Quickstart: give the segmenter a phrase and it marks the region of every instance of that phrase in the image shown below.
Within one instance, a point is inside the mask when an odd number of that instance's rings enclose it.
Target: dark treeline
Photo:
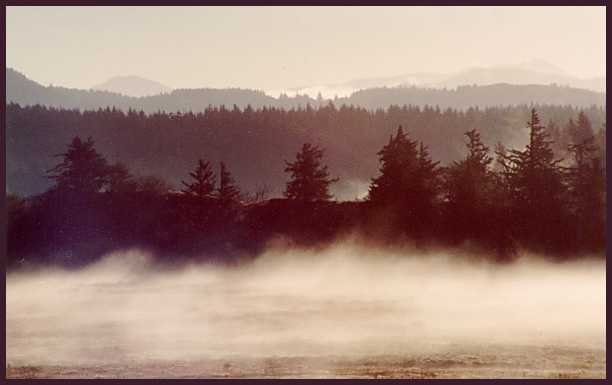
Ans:
[[[441,108],[466,109],[474,106],[487,107],[519,105],[528,103],[543,104],[570,105],[582,107],[588,107],[592,105],[605,106],[605,94],[587,90],[553,85],[517,85],[500,83],[487,85],[465,85],[452,89],[427,88],[415,87],[378,87],[357,91],[348,97],[334,99],[334,103],[339,104],[355,105],[370,109],[385,108],[391,105],[437,105]]]
[[[464,132],[464,150],[461,158],[443,167],[431,157],[429,148],[401,126],[389,137],[378,153],[379,171],[371,181],[367,198],[361,201],[333,202],[330,187],[338,181],[325,163],[323,149],[308,142],[291,159],[274,166],[287,174],[283,199],[265,200],[263,194],[242,193],[227,164],[200,158],[182,172],[182,191],[174,191],[160,178],[134,176],[123,163],[110,162],[96,150],[93,140],[74,137],[55,165],[45,172],[53,184],[45,193],[25,199],[9,195],[8,266],[47,263],[81,266],[114,249],[136,246],[150,249],[164,261],[172,262],[190,258],[218,259],[228,261],[241,256],[252,256],[263,250],[269,241],[279,236],[303,246],[325,245],[343,235],[358,233],[364,239],[389,245],[408,241],[419,247],[469,245],[501,261],[512,259],[523,249],[564,259],[603,251],[605,246],[605,212],[606,200],[603,149],[596,141],[596,136],[586,115],[582,113],[567,123],[571,129],[567,152],[571,157],[563,162],[555,156],[549,131],[534,109],[529,113],[527,146],[519,149],[497,145],[494,151],[483,143],[479,131],[471,129]]]
[[[332,187],[336,196],[342,199],[352,199],[366,191],[353,191],[356,182],[364,187],[377,172],[376,153],[400,124],[415,138],[427,145],[433,158],[445,165],[462,158],[464,153],[464,133],[472,129],[479,131],[485,144],[493,149],[499,141],[509,147],[521,148],[527,143],[529,136],[524,124],[530,117],[530,106],[475,108],[463,110],[442,109],[435,107],[397,106],[371,111],[363,108],[329,105],[318,108],[285,109],[265,108],[210,107],[199,113],[161,113],[147,114],[133,110],[123,111],[110,108],[86,111],[8,104],[6,110],[7,168],[7,190],[22,197],[40,193],[52,186],[40,172],[52,168],[54,160],[50,155],[59,153],[74,136],[95,138],[97,147],[110,161],[128,163],[132,172],[138,175],[153,175],[163,179],[176,188],[180,187],[184,172],[203,154],[215,164],[223,160],[233,172],[240,186],[248,191],[265,185],[277,197],[283,189],[283,169],[277,165],[292,157],[305,141],[326,148],[326,163],[341,180]],[[603,126],[606,111],[600,107],[581,109],[569,106],[537,106],[541,118],[554,141],[553,148],[557,157],[572,158],[567,149],[580,111],[588,121],[600,143],[606,138]]]

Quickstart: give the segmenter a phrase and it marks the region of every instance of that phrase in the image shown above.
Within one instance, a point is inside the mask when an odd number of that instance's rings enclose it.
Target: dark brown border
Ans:
[[[426,0],[398,1],[329,0],[292,1],[288,2],[265,0],[248,1],[244,0],[235,1],[161,0],[147,0],[143,1],[125,0],[59,0],[55,1],[33,0],[6,0],[1,13],[0,25],[2,29],[3,42],[6,42],[6,6],[139,6],[183,6],[206,5],[212,6],[229,5],[249,5],[270,6],[274,5],[345,6],[394,5],[419,6],[427,5],[432,6],[492,6],[520,6],[607,6],[606,2],[602,0],[598,1],[588,0],[577,1],[559,0],[539,0],[501,1],[467,0],[461,1],[453,0],[431,1]],[[6,157],[5,124],[6,97],[5,76],[0,80],[3,90],[3,102],[0,112],[2,119],[2,132],[0,136],[0,142],[3,152],[1,159],[1,173],[2,193],[4,197],[3,214],[0,220],[0,227],[2,231],[0,242],[4,272],[4,278],[6,283],[6,230],[7,222],[5,174]],[[221,383],[228,380],[131,380],[97,380],[99,384],[120,383],[129,383],[154,384],[163,382],[192,383],[198,382],[213,383]],[[28,383],[73,384],[84,383],[91,380],[5,380],[11,383],[30,384]],[[290,380],[294,384],[317,383],[329,381],[349,384],[371,382],[376,380],[327,380]],[[283,380],[237,380],[231,380],[241,383],[276,383]],[[6,314],[6,285],[1,286],[1,295],[3,307]],[[477,382],[503,383],[511,380],[488,380],[484,379]],[[1,55],[3,65],[6,70],[6,46]],[[608,243],[612,235],[611,229],[607,225],[606,234]],[[601,380],[581,380],[577,383],[599,383]],[[385,384],[400,383],[406,382],[401,380],[385,380]],[[6,348],[1,352],[2,360],[6,363]],[[568,380],[537,380],[547,382],[563,382]],[[535,380],[519,380],[523,383],[535,383]],[[6,379],[6,364],[3,370],[2,379]],[[607,135],[607,146],[611,145],[612,139]],[[6,331],[6,316],[1,320]],[[608,167],[611,163],[609,155],[605,161]],[[420,383],[432,383],[431,380],[420,380]],[[607,213],[609,218],[612,211],[609,205]],[[606,361],[606,372],[610,370]],[[571,47],[568,47],[568,54],[571,54]],[[460,380],[442,380],[446,381],[462,381]],[[607,192],[610,186],[608,181]]]

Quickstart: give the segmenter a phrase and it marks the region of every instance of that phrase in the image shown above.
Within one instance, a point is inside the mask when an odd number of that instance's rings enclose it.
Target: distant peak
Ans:
[[[135,97],[139,97],[156,95],[171,92],[172,88],[153,80],[134,75],[126,75],[122,76],[115,76],[102,83],[91,88],[94,90],[100,90],[112,92]]]

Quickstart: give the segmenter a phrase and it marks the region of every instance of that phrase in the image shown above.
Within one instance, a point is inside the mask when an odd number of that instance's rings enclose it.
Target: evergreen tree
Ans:
[[[437,162],[432,162],[427,147],[408,138],[400,125],[395,136],[391,136],[389,142],[378,153],[381,164],[380,171],[382,175],[372,180],[368,196],[368,200],[375,206],[392,208],[393,214],[387,218],[390,227],[386,234],[393,236],[398,233],[407,232],[418,241],[431,230],[431,226],[436,222],[435,218],[440,190],[440,170]]]
[[[330,184],[338,181],[338,178],[330,178],[327,166],[321,164],[324,151],[317,146],[306,142],[297,154],[294,162],[286,162],[286,167],[284,171],[291,174],[291,179],[287,184],[284,194],[287,198],[305,201],[328,200],[332,198],[329,189]]]
[[[413,211],[419,208],[431,207],[434,203],[439,192],[439,173],[438,162],[432,162],[427,147],[408,138],[400,125],[395,136],[391,136],[389,142],[378,153],[381,165],[380,169],[381,175],[371,181],[368,200],[375,203],[384,204],[397,204],[402,202],[406,203],[408,211]]]
[[[569,133],[570,135],[571,143],[575,145],[580,144],[588,140],[594,136],[594,132],[592,128],[591,123],[584,111],[580,111],[578,117],[577,121],[575,125],[570,125],[570,129]]]
[[[530,130],[530,142],[523,151],[514,149],[504,154],[499,153],[503,167],[503,179],[508,185],[509,196],[515,215],[513,219],[517,227],[518,234],[529,243],[538,242],[552,247],[563,232],[559,226],[564,223],[563,196],[564,189],[562,171],[559,166],[560,160],[555,160],[549,141],[535,109],[532,109],[530,121],[527,123]]]
[[[372,180],[369,191],[368,200],[372,202],[389,204],[403,200],[406,188],[411,187],[410,179],[416,172],[418,160],[417,142],[410,140],[404,132],[402,126],[399,126],[395,136],[391,136],[388,143],[377,154],[381,163],[380,172],[380,176]]]
[[[182,183],[185,187],[182,191],[185,193],[201,198],[212,197],[215,189],[215,176],[208,161],[204,161],[199,159],[197,169],[189,174],[193,180],[192,184],[182,180]]]
[[[515,213],[512,197],[512,189],[509,182],[512,174],[507,172],[511,168],[507,160],[508,150],[502,143],[498,142],[495,147],[494,152],[496,156],[491,168],[491,190],[489,194],[490,210],[488,223],[482,225],[484,226],[488,225],[490,235],[489,240],[496,251],[496,256],[499,261],[507,261],[516,256],[516,232],[514,219]]]
[[[569,171],[569,187],[571,199],[571,208],[577,232],[577,243],[592,249],[605,247],[605,196],[606,192],[604,172],[602,166],[602,160],[598,154],[593,136],[579,144],[570,145],[569,150],[573,155],[573,164]]]
[[[55,189],[59,191],[71,191],[81,193],[92,193],[101,191],[108,183],[109,172],[109,168],[104,157],[97,152],[94,147],[94,142],[90,136],[84,143],[77,135],[69,145],[66,153],[55,155],[63,158],[62,162],[47,172],[49,178],[55,180],[56,184]]]
[[[235,184],[234,180],[223,162],[220,163],[219,186],[217,190],[217,195],[223,204],[228,204],[236,201],[239,199],[240,193],[239,188]]]
[[[442,171],[438,166],[440,162],[433,162],[430,155],[428,147],[423,144],[423,142],[420,142],[417,160],[418,167],[417,174],[418,187],[416,191],[421,198],[416,200],[421,204],[416,208],[421,210],[421,214],[430,214],[438,202],[439,195],[441,191],[441,181],[439,177]]]
[[[489,167],[493,159],[489,154],[489,148],[483,144],[477,131],[473,129],[465,133],[468,138],[467,148],[468,152],[466,158],[461,161],[456,161],[451,164],[446,171],[445,186],[447,202],[447,214],[456,231],[456,236],[479,236],[485,219],[486,212],[491,204],[493,185],[494,181]]]

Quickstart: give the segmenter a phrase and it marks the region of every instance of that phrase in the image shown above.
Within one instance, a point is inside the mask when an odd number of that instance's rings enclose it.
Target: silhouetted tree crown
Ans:
[[[416,168],[417,164],[417,142],[409,139],[404,132],[402,126],[399,126],[395,136],[391,135],[389,141],[377,154],[379,157],[381,165],[380,170],[381,175],[372,180],[369,192],[368,199],[375,202],[390,202],[400,200],[403,188],[410,182],[409,178]]]
[[[446,178],[445,183],[448,203],[455,206],[460,211],[465,212],[472,209],[477,205],[482,205],[489,196],[492,181],[491,174],[489,167],[493,160],[489,153],[489,148],[483,144],[480,138],[480,135],[474,128],[464,134],[468,137],[467,147],[468,151],[466,158],[461,161],[456,161],[451,164],[446,171]]]
[[[573,155],[573,165],[568,169],[569,189],[569,205],[576,222],[578,242],[592,247],[605,242],[605,214],[606,200],[605,175],[602,166],[602,160],[597,150],[594,137],[590,137],[577,144],[570,145],[569,150]]]
[[[432,161],[429,148],[420,141],[418,156],[418,179],[421,190],[427,204],[432,204],[436,203],[440,192],[441,182],[439,177],[442,171],[439,167],[439,161]]]
[[[414,207],[422,205],[428,206],[435,200],[439,185],[438,174],[439,176],[438,162],[432,162],[427,147],[408,138],[400,125],[395,136],[392,135],[388,143],[378,153],[381,165],[380,169],[381,175],[373,179],[370,186],[368,198],[371,202],[384,203],[396,203],[403,202]]]
[[[95,150],[93,138],[89,137],[84,143],[77,135],[69,145],[66,153],[55,155],[63,158],[62,162],[47,172],[49,178],[56,181],[56,190],[71,191],[82,193],[91,193],[100,191],[108,184],[109,170],[108,165],[105,159]]]
[[[427,144],[433,158],[447,165],[464,157],[464,132],[474,128],[480,131],[484,143],[491,146],[498,141],[508,144],[523,135],[520,123],[529,119],[531,107],[523,106],[457,110],[410,106],[391,106],[383,110],[371,111],[352,106],[286,109],[260,108],[238,112],[211,106],[200,113],[184,111],[180,114],[159,112],[149,113],[104,109],[84,111],[6,104],[6,139],[11,145],[7,147],[7,186],[9,190],[24,196],[41,193],[50,187],[50,181],[40,177],[40,171],[55,167],[55,158],[27,156],[33,150],[45,154],[57,154],[57,143],[69,143],[75,135],[94,137],[96,149],[110,159],[133,165],[182,188],[181,180],[187,179],[187,173],[205,148],[207,160],[212,162],[214,170],[218,175],[218,162],[223,161],[231,168],[232,174],[242,189],[264,183],[277,191],[284,191],[286,181],[283,174],[284,159],[293,160],[295,149],[317,137],[326,152],[325,162],[331,170],[337,170],[348,179],[367,180],[378,175],[378,163],[368,155],[381,149],[400,124],[410,128],[410,138]],[[542,106],[537,109],[544,121],[552,120],[561,128],[563,141],[555,157],[569,158],[566,145],[571,142],[564,126],[571,116],[576,121],[580,108],[568,106]],[[594,127],[601,128],[606,113],[600,106],[583,109]],[[603,144],[604,135],[597,138]]]
[[[466,125],[481,112],[468,111],[460,128],[467,138],[457,159],[444,169],[432,161],[427,147],[408,136],[401,126],[391,135],[387,144],[379,142],[380,175],[372,180],[368,202],[326,202],[304,205],[300,201],[330,200],[329,185],[334,182],[322,162],[323,150],[308,143],[304,144],[293,162],[286,162],[285,172],[292,174],[285,191],[286,200],[267,200],[265,183],[248,199],[238,200],[239,191],[224,163],[220,164],[218,188],[209,162],[199,161],[188,182],[183,181],[185,194],[166,194],[170,187],[160,178],[132,176],[124,164],[109,165],[95,149],[92,138],[65,137],[69,144],[60,164],[48,171],[48,177],[56,183],[48,193],[23,199],[10,195],[7,201],[10,264],[20,263],[24,256],[42,261],[61,250],[68,250],[80,256],[67,262],[103,255],[117,247],[150,246],[164,256],[241,255],[242,251],[259,253],[272,236],[283,235],[303,245],[321,244],[354,229],[377,241],[381,235],[386,242],[407,237],[418,246],[431,244],[472,245],[495,251],[500,260],[515,255],[520,248],[561,258],[601,252],[605,247],[605,123],[594,137],[588,118],[579,116],[565,125],[550,121],[544,128],[536,111],[531,109],[529,123],[529,143],[522,149],[507,149],[499,143],[496,147],[497,163],[493,161],[474,124],[466,133]],[[421,122],[444,118],[436,109],[426,109],[413,119],[393,118],[407,121],[415,130],[422,129]],[[100,123],[100,117],[134,120],[147,119],[132,112],[124,118],[119,111],[109,110],[81,117]],[[6,123],[8,128],[33,114],[43,122],[49,111],[33,107],[24,110],[23,115]],[[161,126],[195,118],[186,113],[158,122]],[[350,142],[344,144],[362,157],[372,145],[354,148]],[[564,149],[553,146],[550,136],[557,136],[567,143]],[[343,107],[339,116],[348,117],[355,112]],[[231,119],[237,119],[239,112],[234,108],[218,114],[237,114]],[[261,138],[262,143],[275,139],[275,134]],[[453,112],[448,112],[448,124],[453,127]],[[331,108],[316,114],[337,114]],[[78,116],[76,111],[63,111],[67,116]],[[497,116],[484,112],[491,123]],[[191,196],[215,198],[199,200]],[[568,157],[562,163],[558,155]],[[239,148],[253,148],[242,144]]]
[[[297,154],[294,162],[286,162],[285,172],[291,173],[291,179],[287,184],[284,194],[286,198],[305,201],[328,200],[333,198],[329,191],[329,186],[338,180],[338,178],[330,178],[327,165],[322,165],[323,150],[317,146],[309,143],[305,143]]]
[[[546,132],[540,122],[537,112],[533,108],[530,120],[527,124],[530,130],[530,141],[524,150],[510,150],[506,155],[500,154],[503,167],[502,175],[507,186],[512,207],[516,210],[519,232],[528,239],[544,238],[555,239],[551,234],[555,223],[563,222],[563,197],[564,189],[562,169],[559,164],[562,160],[555,160]]]
[[[215,189],[215,176],[208,161],[204,161],[199,158],[196,170],[189,173],[193,182],[182,181],[184,188],[182,191],[187,194],[193,195],[200,198],[211,197],[213,196]]]

